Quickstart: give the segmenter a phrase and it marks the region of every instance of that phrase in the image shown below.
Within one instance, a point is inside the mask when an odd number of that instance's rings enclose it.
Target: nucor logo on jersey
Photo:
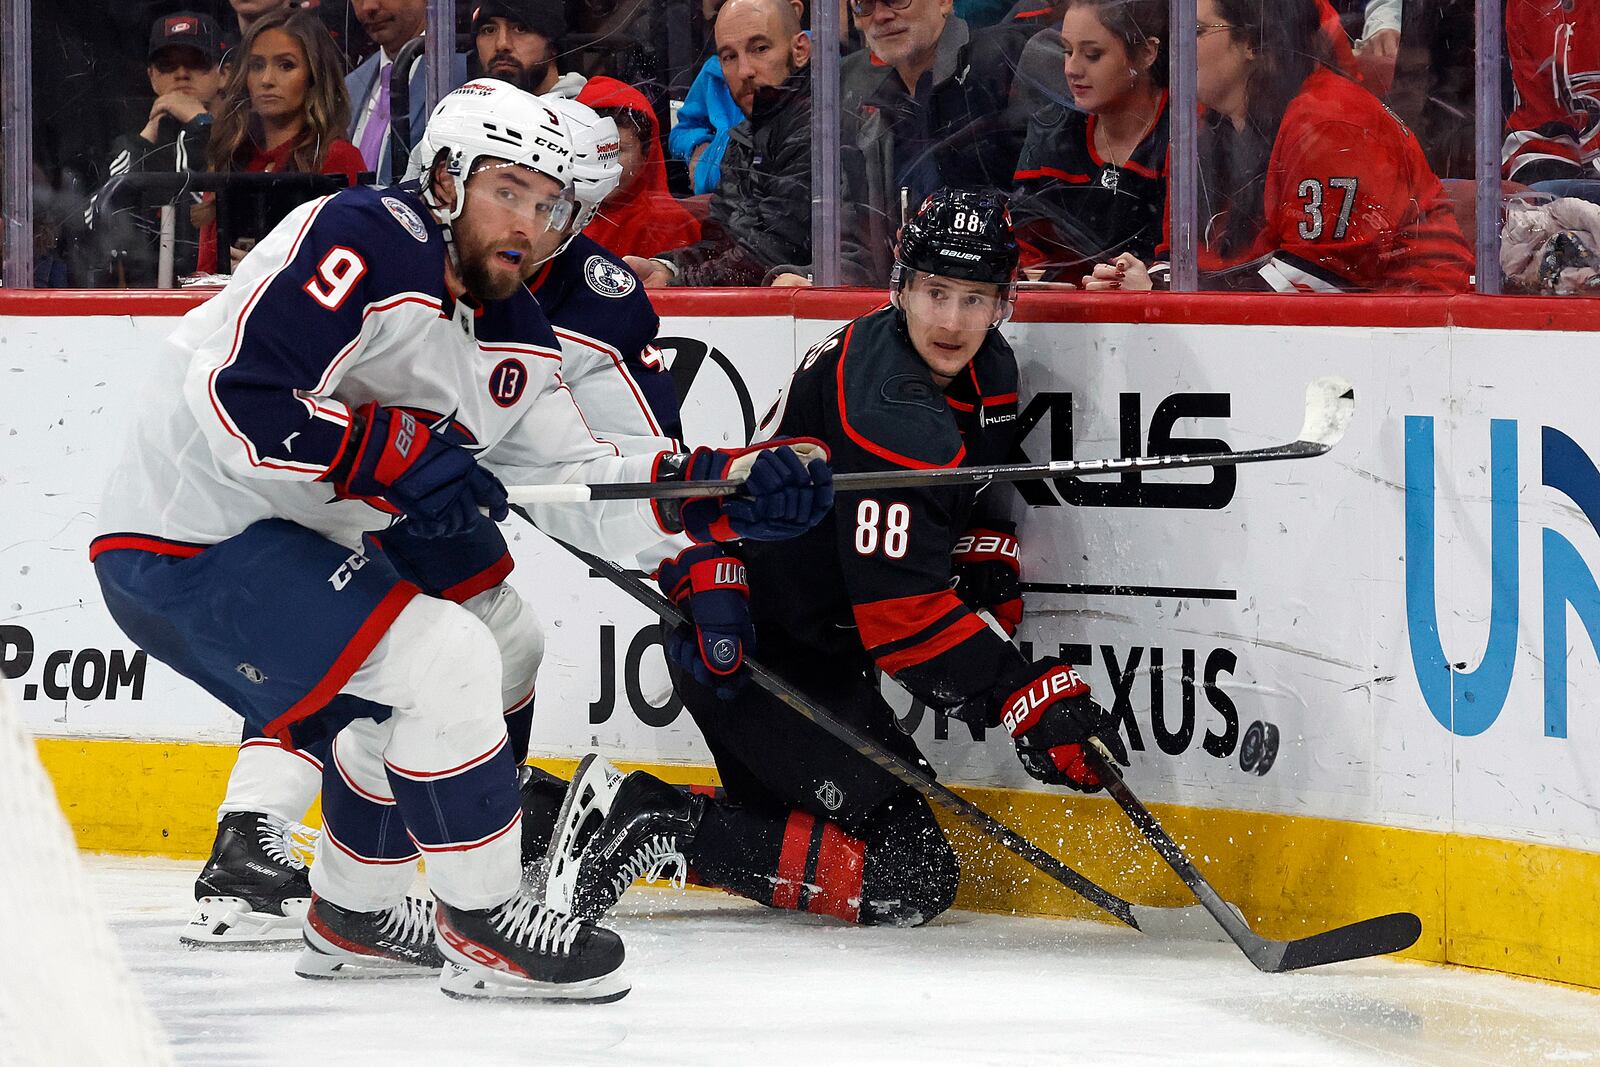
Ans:
[[[1075,691],[1088,692],[1088,687],[1075,668],[1058,667],[1045,677],[1038,680],[1017,695],[1003,716],[1003,723],[1009,733],[1015,735],[1020,725],[1035,711],[1064,693],[1078,695]]]
[[[958,540],[953,551],[952,555],[977,554],[995,554],[1014,559],[1020,556],[1020,546],[1015,538],[998,535],[975,535],[967,534]]]

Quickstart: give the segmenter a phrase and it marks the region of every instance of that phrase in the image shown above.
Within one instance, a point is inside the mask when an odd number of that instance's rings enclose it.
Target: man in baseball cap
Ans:
[[[219,65],[222,55],[220,30],[215,21],[204,14],[186,11],[156,19],[152,26],[147,54],[151,67],[163,62],[181,62],[192,69],[214,69]],[[199,64],[188,62],[197,54],[203,62]]]
[[[482,0],[473,11],[472,28],[478,61],[484,74],[507,81],[529,92],[541,94],[551,91],[559,75],[555,62],[558,43],[567,30],[561,0]]]

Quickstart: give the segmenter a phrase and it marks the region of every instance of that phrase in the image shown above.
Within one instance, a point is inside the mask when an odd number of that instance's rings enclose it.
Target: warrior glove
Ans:
[[[1096,792],[1103,784],[1087,760],[1085,750],[1092,737],[1100,742],[1122,766],[1128,764],[1127,750],[1116,730],[1117,720],[1090,698],[1090,690],[1075,668],[1058,658],[1046,658],[1017,671],[995,687],[998,717],[1014,740],[1020,762],[1031,776],[1048,784],[1063,785],[1084,792]]]
[[[470,452],[436,434],[409,412],[368,402],[355,412],[345,446],[324,479],[332,482],[341,497],[364,499],[383,510],[403,514],[412,521],[414,533],[422,537],[438,537],[464,532],[479,518],[481,508],[497,523],[509,516],[506,489],[492,473],[480,466]]]
[[[721,698],[730,700],[748,681],[748,673],[740,671],[746,652],[754,649],[755,633],[750,617],[749,592],[745,576],[745,565],[718,545],[701,545],[686,550],[677,557],[662,564],[656,576],[662,590],[691,622],[674,630],[665,641],[668,658]]]

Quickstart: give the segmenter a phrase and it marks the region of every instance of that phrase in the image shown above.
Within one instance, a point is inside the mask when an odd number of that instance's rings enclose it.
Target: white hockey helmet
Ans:
[[[558,182],[569,195],[573,191],[574,167],[573,144],[567,122],[543,99],[500,80],[482,78],[469,81],[445,96],[432,112],[412,159],[421,165],[425,197],[446,226],[459,216],[465,205],[465,184],[479,158],[490,157],[525,166]],[[447,208],[433,193],[426,173],[446,150],[446,174],[455,187],[454,208]]]
[[[551,93],[540,98],[560,113],[566,121],[574,150],[573,166],[574,190],[579,212],[573,232],[579,232],[591,222],[601,204],[618,186],[622,173],[619,134],[614,120],[608,116],[601,116],[587,105],[567,96]]]

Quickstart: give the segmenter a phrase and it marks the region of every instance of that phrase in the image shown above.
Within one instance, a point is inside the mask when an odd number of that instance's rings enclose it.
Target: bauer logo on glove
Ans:
[[[1046,707],[1058,699],[1065,697],[1087,696],[1091,689],[1073,667],[1056,667],[1016,694],[1004,713],[1003,722],[1008,732],[1014,736],[1033,725]]]
[[[1007,728],[1016,746],[1018,758],[1029,775],[1048,784],[1063,785],[1085,792],[1097,791],[1103,784],[1087,757],[1086,746],[1096,742],[1118,762],[1127,765],[1127,751],[1117,731],[1117,719],[1091,700],[1089,687],[1073,666],[1058,658],[1045,658],[1014,673],[995,687],[995,718]]]

